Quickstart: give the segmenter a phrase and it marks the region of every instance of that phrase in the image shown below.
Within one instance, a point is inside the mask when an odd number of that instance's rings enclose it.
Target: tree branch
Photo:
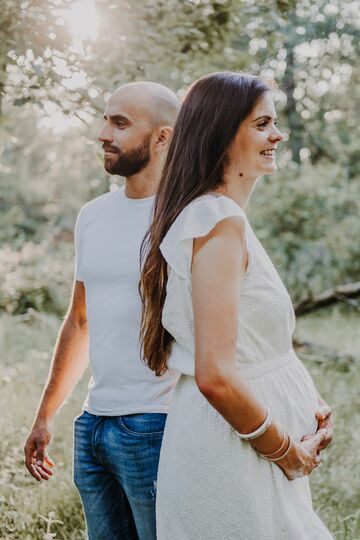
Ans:
[[[357,282],[340,285],[332,289],[329,289],[319,294],[308,297],[295,304],[294,309],[297,316],[302,315],[333,304],[342,301],[347,302],[360,310],[360,302],[354,299],[360,296],[360,281]]]

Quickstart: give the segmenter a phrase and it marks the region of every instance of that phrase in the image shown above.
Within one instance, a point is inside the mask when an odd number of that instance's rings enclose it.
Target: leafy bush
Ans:
[[[304,166],[300,168],[293,166],[265,179],[254,194],[250,212],[256,233],[265,245],[295,300],[338,284],[358,280],[360,268],[360,246],[358,240],[360,229],[360,186],[357,179],[348,179],[344,170],[334,165],[320,164],[316,166]]]
[[[28,309],[50,312],[62,315],[65,311],[70,294],[70,288],[72,283],[73,261],[73,248],[72,243],[62,242],[58,246],[50,245],[46,242],[35,244],[27,241],[18,252],[6,246],[0,250],[0,272],[4,277],[0,289],[0,309],[12,314],[19,314],[26,313]]]

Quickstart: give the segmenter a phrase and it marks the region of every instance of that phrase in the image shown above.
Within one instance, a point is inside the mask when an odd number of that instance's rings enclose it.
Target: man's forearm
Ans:
[[[67,317],[62,326],[55,346],[54,353],[49,375],[37,413],[35,422],[42,421],[50,421],[58,410],[66,400],[70,394],[73,388],[83,373],[88,362],[88,330],[87,323],[78,324],[71,319],[71,317]]]

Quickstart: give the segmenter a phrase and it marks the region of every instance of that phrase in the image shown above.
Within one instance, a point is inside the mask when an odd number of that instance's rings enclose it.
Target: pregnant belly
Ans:
[[[281,424],[295,440],[300,441],[304,435],[310,435],[316,432],[318,423],[315,414],[318,407],[318,399],[316,390],[314,384],[310,375],[301,361],[296,358],[287,365],[269,372],[263,375],[248,379],[248,381],[258,398],[266,405],[270,408],[271,414],[273,419]]]

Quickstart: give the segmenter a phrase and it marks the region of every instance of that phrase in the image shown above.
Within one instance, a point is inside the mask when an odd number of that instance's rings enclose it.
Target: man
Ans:
[[[170,373],[158,378],[141,361],[138,342],[141,312],[138,290],[140,245],[150,222],[154,196],[179,107],[177,96],[166,87],[153,83],[140,82],[128,84],[117,89],[108,101],[104,117],[104,124],[98,138],[103,144],[105,170],[125,177],[125,186],[117,191],[106,194],[85,205],[80,212],[75,229],[76,259],[75,283],[68,313],[60,330],[49,376],[25,449],[26,466],[34,478],[47,480],[52,474],[53,463],[46,451],[51,438],[53,417],[67,398],[86,367],[88,347],[92,376],[82,414],[75,421],[74,450],[74,479],[82,500],[90,540],[105,540],[126,539],[155,540],[155,502],[158,459],[169,401],[178,376]]]

